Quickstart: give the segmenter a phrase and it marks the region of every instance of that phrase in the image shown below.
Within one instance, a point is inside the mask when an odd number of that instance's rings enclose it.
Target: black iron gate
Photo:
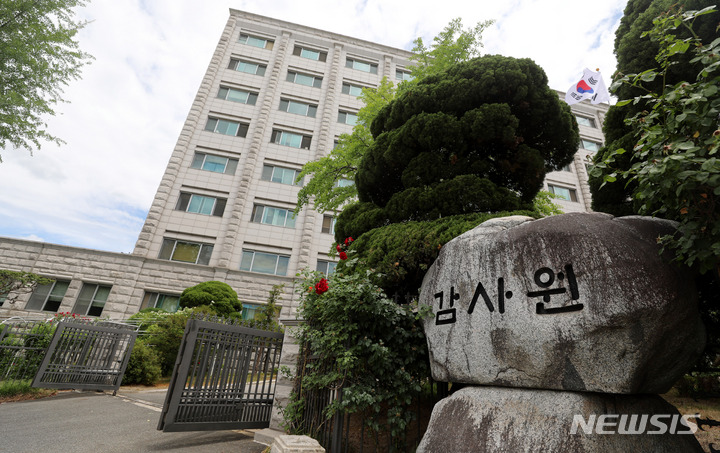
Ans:
[[[158,430],[167,432],[211,430],[264,428],[269,426],[275,390],[275,378],[278,371],[283,338],[283,334],[190,318],[187,324],[158,426]]]
[[[93,390],[111,390],[115,392],[119,389],[137,334],[136,327],[120,323],[104,322],[93,324],[80,321],[64,321],[59,323],[32,384],[32,387]]]

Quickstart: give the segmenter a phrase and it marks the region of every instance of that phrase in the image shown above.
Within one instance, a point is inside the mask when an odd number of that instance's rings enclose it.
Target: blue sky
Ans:
[[[484,53],[531,58],[546,70],[552,88],[565,90],[580,77],[584,68],[600,68],[608,84],[615,67],[612,41],[627,0],[607,0],[592,3],[594,9],[582,11],[577,3],[565,0],[447,1],[311,0],[300,2],[285,0],[196,1],[188,0],[97,0],[78,10],[80,17],[91,21],[79,36],[80,46],[96,59],[83,70],[82,79],[71,83],[65,90],[66,104],[59,104],[56,116],[48,118],[49,131],[68,142],[58,147],[50,143],[34,151],[0,149],[0,236],[13,237],[116,252],[131,252],[203,75],[232,8],[410,50],[413,40],[419,36],[427,43],[454,18],[461,17],[466,28],[490,18],[497,21],[484,35]]]

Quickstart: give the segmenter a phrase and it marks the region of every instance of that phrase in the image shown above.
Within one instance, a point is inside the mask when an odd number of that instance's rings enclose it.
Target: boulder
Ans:
[[[426,275],[421,290],[420,303],[432,306],[434,315],[424,321],[433,378],[440,381],[513,387],[613,393],[663,393],[693,365],[704,347],[705,333],[697,308],[697,298],[692,274],[660,254],[657,237],[674,232],[675,226],[672,222],[646,217],[616,217],[597,213],[574,213],[534,220],[528,217],[513,217],[490,220],[447,243]]]
[[[473,386],[465,388],[435,404],[427,431],[416,451],[420,453],[441,452],[465,453],[486,452],[620,453],[637,452],[670,453],[682,452],[687,453],[704,451],[693,434],[697,427],[694,414],[679,414],[675,408],[656,395],[617,395]]]

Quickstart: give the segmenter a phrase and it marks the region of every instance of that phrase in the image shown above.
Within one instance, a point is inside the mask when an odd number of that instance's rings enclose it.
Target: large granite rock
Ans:
[[[433,317],[425,320],[424,326],[428,341],[432,374],[436,380],[475,384],[612,393],[664,393],[694,362],[704,347],[705,332],[696,307],[696,294],[691,276],[662,257],[656,239],[675,230],[672,222],[644,217],[615,218],[606,214],[577,213],[532,220],[527,217],[513,217],[491,220],[447,243],[426,276],[421,291],[420,303],[433,306]]]
[[[450,452],[457,453],[497,452],[610,453],[644,452],[663,453],[687,453],[703,451],[693,434],[696,418],[682,417],[675,408],[656,395],[617,395],[487,387],[467,387],[442,400],[435,405],[428,428],[416,452],[421,453]],[[628,435],[628,431],[640,433]]]

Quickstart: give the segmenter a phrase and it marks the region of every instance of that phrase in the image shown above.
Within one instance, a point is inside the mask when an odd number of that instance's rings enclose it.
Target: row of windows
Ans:
[[[293,49],[293,55],[310,60],[323,62],[327,62],[327,51],[314,49],[303,45],[295,45]],[[274,41],[270,39],[241,33],[238,42],[248,45],[269,50],[273,50]],[[346,57],[346,67],[373,74],[377,74],[378,70],[378,64],[373,62],[365,61],[356,58]],[[410,72],[398,69],[395,76],[399,80],[411,80]]]
[[[225,174],[234,175],[239,161],[237,159],[214,155],[196,151],[190,168]],[[262,180],[275,182],[288,185],[292,185],[303,186],[303,180],[295,182],[300,172],[299,170],[267,164],[264,164],[261,176]],[[352,180],[348,182],[352,185]]]
[[[164,238],[158,259],[183,262],[194,264],[208,265],[214,248],[212,244],[180,240],[169,238]],[[247,250],[243,250],[241,269],[254,272],[269,273],[277,275],[285,275],[289,256],[271,254]],[[263,205],[254,204],[251,221],[255,223],[291,228],[295,228],[295,216],[293,210]],[[335,220],[334,216],[324,215],[321,229],[322,233],[334,234]],[[272,258],[274,263],[271,267],[269,263]]]
[[[288,255],[243,249],[240,266],[240,270],[282,276],[287,275],[290,256]],[[207,264],[213,246],[209,244],[196,243],[164,238],[160,259],[168,259],[172,261],[186,262],[198,264]],[[316,269],[329,275],[335,268],[336,263],[323,260],[319,260]],[[205,252],[208,259],[199,259]]]
[[[281,111],[314,118],[317,113],[318,105],[316,104],[292,100],[284,98],[280,100],[279,109]],[[221,99],[242,103],[250,105],[255,105],[258,97],[258,93],[232,88],[221,86],[217,97]],[[238,126],[230,126],[231,121],[212,119],[212,124],[209,122],[206,126],[206,130],[225,134],[226,135],[239,135],[244,137],[247,130],[241,131]],[[339,110],[338,122],[355,125],[357,117],[355,113]],[[360,95],[362,91],[362,87],[354,87],[348,84],[348,92],[357,93],[356,96]],[[350,121],[346,120],[346,116],[354,118]]]
[[[64,298],[71,281],[65,280],[57,280],[45,285],[40,285],[34,290],[29,299],[25,308],[28,310],[54,312],[57,312]],[[112,287],[105,285],[88,283],[84,283],[75,302],[72,312],[83,316],[100,316],[105,306]]]

